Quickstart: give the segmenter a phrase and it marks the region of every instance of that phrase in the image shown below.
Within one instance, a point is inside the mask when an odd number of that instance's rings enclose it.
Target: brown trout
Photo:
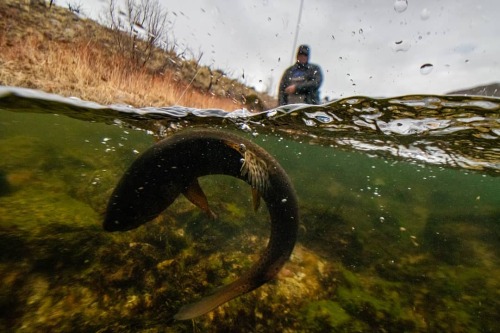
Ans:
[[[106,231],[123,231],[133,229],[155,218],[171,204],[181,193],[213,219],[216,215],[209,207],[207,199],[198,182],[199,177],[215,174],[229,175],[243,180],[251,186],[254,200],[254,208],[257,209],[261,198],[265,201],[270,214],[271,232],[267,246],[256,263],[240,278],[196,302],[182,307],[174,318],[180,320],[190,319],[204,314],[232,299],[255,289],[274,278],[288,259],[295,245],[299,221],[297,199],[291,181],[283,169],[273,157],[263,149],[250,141],[222,131],[205,129],[193,129],[180,132],[157,143],[138,157],[127,170],[112,193],[108,204],[103,226]]]

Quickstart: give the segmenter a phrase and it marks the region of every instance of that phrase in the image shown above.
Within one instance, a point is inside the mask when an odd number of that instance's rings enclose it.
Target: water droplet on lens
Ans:
[[[396,52],[404,52],[408,51],[411,47],[411,45],[410,43],[406,41],[400,40],[401,41],[396,41],[393,46],[393,50]]]
[[[399,13],[401,13],[403,12],[407,9],[408,5],[408,1],[406,0],[396,0],[394,3],[394,10]]]
[[[425,8],[421,11],[420,15],[421,19],[425,21],[426,20],[430,17],[430,11],[426,8]]]
[[[420,72],[422,75],[426,75],[432,72],[433,68],[433,65],[429,63],[425,63],[427,64],[423,64],[420,68]]]

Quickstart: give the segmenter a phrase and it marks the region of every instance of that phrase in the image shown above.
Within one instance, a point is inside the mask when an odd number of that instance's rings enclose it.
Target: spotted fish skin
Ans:
[[[240,278],[196,302],[182,307],[174,318],[180,320],[195,318],[208,312],[232,299],[255,289],[274,278],[288,259],[296,243],[299,219],[297,199],[292,183],[286,173],[276,160],[262,148],[250,141],[233,134],[218,130],[202,129],[193,129],[180,132],[157,143],[138,157],[125,173],[114,190],[109,200],[103,226],[106,231],[124,231],[136,228],[156,217],[170,205],[182,193],[210,215],[211,211],[197,181],[199,177],[215,174],[229,175],[241,179],[249,184],[264,200],[269,211],[271,223],[271,232],[267,246],[256,263]]]

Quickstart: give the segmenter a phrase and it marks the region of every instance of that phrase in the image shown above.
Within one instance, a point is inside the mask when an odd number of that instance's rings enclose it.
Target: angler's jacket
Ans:
[[[305,64],[296,63],[285,71],[282,77],[279,87],[279,105],[283,105],[295,103],[315,104],[319,104],[320,100],[319,95],[319,89],[322,82],[322,73],[320,67],[317,65],[309,63]],[[285,88],[292,84],[296,84],[296,94],[288,96],[285,92]]]

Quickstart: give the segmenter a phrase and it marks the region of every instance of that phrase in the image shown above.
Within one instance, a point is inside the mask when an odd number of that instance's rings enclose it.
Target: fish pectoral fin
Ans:
[[[216,219],[217,215],[213,212],[209,206],[207,198],[200,185],[198,179],[194,179],[194,180],[187,188],[182,194],[191,202],[202,210],[211,219]]]
[[[254,212],[255,212],[259,209],[261,201],[261,195],[259,191],[255,188],[252,187],[252,192],[253,206]]]

